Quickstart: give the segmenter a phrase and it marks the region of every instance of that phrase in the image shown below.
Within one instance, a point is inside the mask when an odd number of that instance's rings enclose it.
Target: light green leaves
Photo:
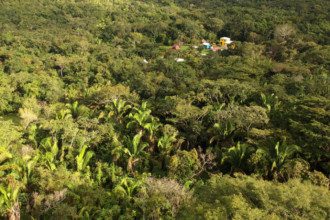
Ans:
[[[56,161],[58,154],[59,150],[58,146],[58,142],[56,138],[47,137],[49,138],[44,138],[41,142],[40,146],[43,151],[45,152],[43,156],[42,154],[41,160],[42,158],[43,162],[44,160],[46,165],[49,169],[54,170],[56,169]]]
[[[88,165],[88,164],[93,156],[94,156],[94,152],[92,151],[86,151],[88,147],[87,145],[84,145],[80,151],[80,152],[76,157],[76,161],[77,171],[85,171],[87,169]]]
[[[144,150],[145,150],[145,148],[149,146],[146,142],[143,142],[141,138],[142,138],[143,134],[141,130],[139,133],[134,136],[132,140],[128,138],[127,139],[126,143],[128,146],[123,149],[123,152],[129,156],[127,163],[127,170],[132,171],[133,171],[135,163],[136,163],[146,154]]]

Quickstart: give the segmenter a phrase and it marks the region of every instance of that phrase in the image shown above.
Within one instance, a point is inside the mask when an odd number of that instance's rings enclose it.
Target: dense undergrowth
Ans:
[[[329,219],[330,213],[329,173],[330,169],[330,101],[329,97],[330,39],[329,3],[325,0],[261,1],[254,0],[244,1],[214,0],[202,1],[149,0],[145,1],[117,0],[44,0],[12,1],[1,0],[0,6],[0,216],[17,219],[139,219]],[[216,44],[223,35],[235,41],[236,48],[202,55],[205,51],[199,48],[202,38]],[[173,43],[182,44],[182,50],[171,50]],[[185,62],[176,62],[175,58],[183,58]]]

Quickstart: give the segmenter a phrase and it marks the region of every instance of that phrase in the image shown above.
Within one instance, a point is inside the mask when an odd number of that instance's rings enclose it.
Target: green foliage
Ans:
[[[254,156],[252,158],[253,163],[256,163],[259,168],[263,170],[265,176],[268,176],[273,177],[280,172],[285,164],[291,159],[292,159],[295,154],[300,151],[301,148],[295,145],[289,145],[284,142],[283,143],[277,142],[275,146],[271,148],[259,148],[256,152]]]
[[[78,119],[76,118],[81,117],[87,114],[88,112],[88,108],[82,105],[79,105],[78,101],[76,101],[71,104],[66,104],[66,106],[70,111],[70,113],[74,119]]]
[[[76,157],[76,161],[77,171],[86,171],[86,168],[88,168],[88,164],[90,160],[91,160],[94,155],[95,154],[91,151],[86,151],[88,147],[87,145],[84,145],[81,149],[79,153]]]
[[[128,155],[127,166],[127,170],[133,173],[135,164],[143,157],[147,155],[146,151],[145,153],[145,148],[149,147],[147,146],[149,145],[141,140],[143,134],[141,130],[139,133],[134,136],[132,140],[128,138],[126,139],[127,141],[126,143],[128,147],[123,149],[123,152]]]
[[[70,1],[30,0],[1,0],[0,9],[0,218],[19,219],[246,219],[327,219],[329,213],[328,192],[330,167],[329,66],[329,4],[326,0],[259,1],[197,0],[127,1],[89,0]],[[216,50],[221,37],[230,37],[235,43],[214,52],[203,47],[202,40],[210,42]],[[172,49],[172,44],[179,44],[180,50]]]
[[[167,219],[175,219],[180,209],[182,208],[183,204],[187,203],[191,197],[191,193],[186,190],[182,185],[173,180],[164,178],[162,179],[148,178],[146,181],[146,185],[145,189],[140,191],[137,198],[137,202],[138,206],[142,208],[143,215],[145,218],[152,219],[166,218]]]
[[[59,141],[55,138],[48,137],[48,138],[43,139],[40,144],[41,149],[43,154],[45,155],[41,158],[43,159],[46,166],[51,170],[55,170],[56,168],[56,162],[59,151],[58,142]]]
[[[230,170],[230,172],[231,174],[236,171],[241,172],[245,172],[243,171],[246,167],[246,162],[244,165],[244,163],[250,155],[248,154],[251,154],[251,150],[249,150],[249,146],[244,144],[242,146],[239,141],[236,145],[227,149],[226,150],[223,155],[221,161],[222,164],[229,163],[231,167]]]
[[[217,146],[220,142],[220,141],[225,139],[229,136],[233,134],[235,132],[235,128],[233,123],[229,121],[226,122],[222,123],[215,123],[212,128],[207,131],[210,131],[208,132],[213,134],[211,138],[210,139],[210,143],[217,142]]]
[[[19,197],[20,192],[26,182],[22,173],[22,166],[20,162],[20,158],[14,158],[14,155],[10,152],[8,148],[2,146],[0,149],[0,178],[1,182],[0,187],[0,215],[5,216],[9,218],[16,218],[20,216],[20,212]]]
[[[19,127],[14,124],[11,120],[2,120],[0,117],[0,142],[2,146],[12,146],[20,142],[20,140],[22,135],[23,134],[19,132]]]
[[[196,200],[186,205],[188,206],[179,213],[179,218],[186,219],[194,218],[197,219],[216,219],[220,217],[225,219],[229,218],[238,219],[257,219],[261,218],[274,219],[281,219],[285,218],[290,219],[304,218],[311,219],[326,219],[329,214],[329,200],[318,198],[329,194],[327,187],[321,187],[313,185],[307,182],[302,182],[298,179],[294,179],[285,184],[265,181],[246,176],[239,175],[235,179],[228,176],[215,175],[208,181],[200,186],[196,187],[195,194]]]
[[[127,127],[130,127],[134,125],[135,124],[143,128],[149,125],[150,128],[150,123],[147,122],[153,117],[149,114],[151,114],[151,110],[149,109],[147,109],[147,102],[143,102],[141,106],[141,108],[134,108],[135,112],[136,113],[131,113],[129,114],[129,118],[133,120],[127,124]]]
[[[161,153],[161,154],[168,155],[173,149],[173,144],[176,140],[176,134],[172,134],[172,135],[165,133],[164,136],[160,137],[158,141],[158,145],[157,145]]]
[[[172,178],[176,179],[183,183],[188,182],[186,181],[191,181],[195,175],[199,172],[201,168],[201,164],[199,160],[197,151],[194,149],[190,151],[178,151],[175,155],[171,157],[169,167],[169,177]]]
[[[263,93],[261,93],[261,97],[263,105],[267,108],[268,112],[272,111],[276,111],[281,103],[280,102],[279,100],[278,102],[278,97],[273,94],[272,94],[268,96],[267,96]]]
[[[18,201],[18,197],[20,188],[18,187],[12,188],[14,187],[9,186],[7,187],[0,185],[0,204],[1,210],[0,208],[0,213],[9,213],[8,216],[8,217],[15,213],[11,213],[16,211],[14,206],[17,206]]]

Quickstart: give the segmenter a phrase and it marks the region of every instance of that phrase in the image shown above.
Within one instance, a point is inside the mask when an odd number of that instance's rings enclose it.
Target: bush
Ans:
[[[141,192],[137,200],[139,205],[142,209],[145,217],[148,219],[170,219],[175,218],[179,210],[184,203],[187,202],[190,197],[190,194],[184,187],[174,180],[169,179],[165,178],[161,179],[152,178],[148,178],[146,182],[146,186],[145,190]]]
[[[195,149],[194,149],[190,151],[178,151],[177,154],[171,157],[169,167],[169,177],[175,179],[179,180],[179,181],[184,183],[192,179],[196,173],[200,170],[201,166],[198,156],[197,150]]]
[[[276,182],[261,180],[248,176],[240,175],[233,178],[228,176],[214,175],[211,179],[201,186],[196,187],[194,195],[196,199],[189,204],[178,214],[181,219],[274,219],[327,219],[330,214],[330,200],[325,198],[330,198],[330,191],[325,187],[318,186],[314,185],[309,182],[302,182],[297,179],[293,179],[284,184]]]

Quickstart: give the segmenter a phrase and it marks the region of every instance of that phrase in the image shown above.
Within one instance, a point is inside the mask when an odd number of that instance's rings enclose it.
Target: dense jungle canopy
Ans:
[[[330,197],[329,186],[330,164],[330,3],[325,0],[143,0],[0,0],[0,216],[13,220],[22,219],[304,219],[330,219]],[[220,37],[228,37],[235,42],[221,47]],[[205,42],[209,42],[213,49],[205,47]]]

